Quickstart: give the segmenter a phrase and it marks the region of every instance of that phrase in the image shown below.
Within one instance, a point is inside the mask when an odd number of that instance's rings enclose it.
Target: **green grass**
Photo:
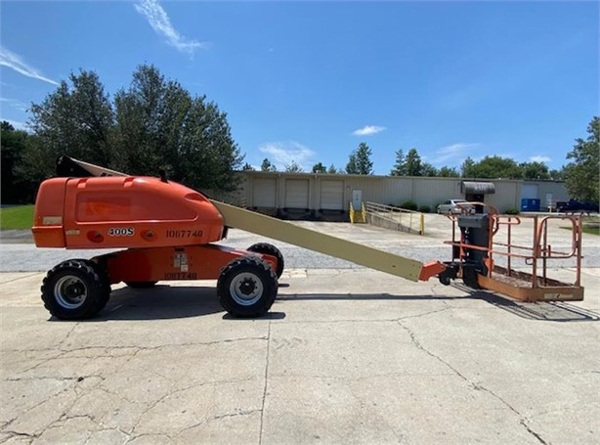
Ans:
[[[18,206],[0,209],[0,229],[4,230],[13,229],[30,229],[33,223],[34,205],[24,205],[22,206]]]
[[[600,235],[600,216],[585,216],[581,219],[583,223],[582,232],[595,235]],[[561,226],[561,228],[568,230],[573,229],[569,226]]]
[[[596,235],[600,235],[600,227],[598,226],[593,226],[585,225],[582,227],[582,231],[585,233],[593,234]]]
[[[599,235],[600,235],[600,226],[586,225],[584,224],[582,228],[582,232],[590,234]],[[572,230],[572,227],[568,227],[562,226],[560,227],[567,230]]]

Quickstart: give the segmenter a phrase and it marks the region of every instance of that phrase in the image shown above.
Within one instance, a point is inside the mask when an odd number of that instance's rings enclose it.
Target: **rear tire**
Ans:
[[[222,270],[217,283],[217,293],[220,303],[228,313],[236,317],[244,318],[261,316],[268,312],[276,299],[278,286],[276,274],[267,262],[255,256],[246,256],[232,261]]]
[[[49,271],[42,284],[41,291],[41,297],[47,310],[55,317],[65,320],[86,319],[94,316],[107,304],[111,291],[109,278],[99,265],[88,260],[69,260],[59,264]]]
[[[280,250],[275,246],[271,244],[267,243],[257,243],[252,245],[246,250],[252,252],[270,255],[276,257],[277,261],[277,267],[276,274],[277,278],[280,278],[283,272],[284,268],[284,259],[282,254]]]
[[[125,282],[125,283],[128,287],[137,289],[140,288],[149,288],[154,287],[157,283],[157,281],[146,281],[142,282]]]

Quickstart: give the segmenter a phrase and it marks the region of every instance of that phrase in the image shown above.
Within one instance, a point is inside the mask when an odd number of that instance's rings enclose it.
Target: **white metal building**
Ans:
[[[383,204],[398,205],[409,200],[415,201],[419,206],[427,205],[434,211],[436,206],[446,200],[454,198],[481,200],[503,211],[511,207],[521,208],[521,198],[540,199],[542,209],[547,208],[549,202],[566,201],[568,197],[564,183],[559,181],[485,180],[457,178],[380,176],[368,175],[324,174],[246,171],[241,173],[243,177],[241,188],[232,199],[238,204],[268,213],[339,213],[347,211],[351,201],[370,201]]]

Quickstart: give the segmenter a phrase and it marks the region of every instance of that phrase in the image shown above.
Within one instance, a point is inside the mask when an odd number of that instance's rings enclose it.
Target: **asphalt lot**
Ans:
[[[585,236],[584,302],[522,304],[484,292],[469,293],[458,287],[445,287],[436,282],[414,283],[282,244],[288,268],[280,281],[279,297],[268,316],[254,320],[234,320],[223,313],[215,297],[214,282],[162,283],[152,290],[134,290],[114,285],[111,301],[98,318],[83,322],[62,322],[50,318],[39,300],[39,286],[45,271],[63,258],[85,256],[96,252],[41,251],[26,244],[3,244],[0,280],[1,334],[0,443],[160,443],[223,443],[276,444],[299,443],[371,443],[452,444],[475,443],[587,444],[600,442],[600,266],[597,254],[599,242],[591,236]],[[421,259],[446,259],[449,247],[443,245],[444,230],[441,217],[429,225],[432,235],[424,238],[365,226],[305,222],[318,229]],[[244,247],[262,239],[234,229],[228,244]],[[553,275],[565,280],[574,278],[572,269],[562,262]],[[555,228],[556,245],[568,246],[568,231]],[[15,261],[24,272],[10,272]]]

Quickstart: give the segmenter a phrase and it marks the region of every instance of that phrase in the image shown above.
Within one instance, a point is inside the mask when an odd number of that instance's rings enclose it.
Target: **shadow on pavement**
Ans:
[[[82,321],[88,323],[109,321],[154,320],[188,318],[220,313],[225,312],[218,300],[215,287],[179,286],[158,285],[152,288],[144,289],[123,288],[113,291],[108,304],[96,317]],[[226,313],[222,316],[224,320],[279,320],[285,318],[285,313],[279,312],[269,312],[265,316],[257,318],[235,318]],[[52,317],[51,321],[61,321]]]
[[[91,318],[89,322],[171,319],[196,317],[224,312],[217,298],[215,287],[175,286],[159,285],[150,289],[139,289],[123,288],[113,291],[106,307],[97,317]],[[451,300],[472,299],[484,301],[496,307],[528,320],[562,322],[600,321],[600,315],[592,311],[564,302],[523,303],[486,291],[469,291],[457,286],[461,290],[468,293],[464,296],[414,295],[394,295],[385,293],[371,294],[290,294],[278,296],[277,301],[324,301],[391,300],[404,301]],[[286,314],[282,312],[269,312],[259,320],[280,320],[285,318]],[[223,320],[241,321],[253,319],[239,319],[224,313]]]
[[[394,295],[385,293],[371,294],[349,294],[289,294],[276,297],[278,301],[295,300],[346,300],[350,301],[355,300],[435,300],[454,300],[466,297],[447,297],[435,295]]]
[[[185,287],[162,285],[158,285],[149,289],[141,289],[123,288],[113,291],[110,299],[105,309],[100,312],[98,316],[89,321],[94,322],[110,320],[149,320],[166,319],[187,318],[213,314],[223,312],[216,295],[215,287]]]
[[[463,289],[462,287],[459,289],[469,294],[466,296],[459,296],[449,297],[434,295],[402,295],[380,294],[291,294],[278,297],[280,301],[307,300],[345,300],[349,301],[364,300],[395,300],[402,301],[451,300],[472,299],[484,301],[498,308],[506,311],[525,319],[541,321],[566,322],[579,322],[584,321],[593,322],[600,321],[600,315],[592,311],[564,302],[550,302],[528,303],[518,301],[489,292],[480,290],[476,291]]]
[[[525,319],[541,321],[564,322],[596,322],[600,320],[600,315],[592,311],[571,304],[567,302],[547,302],[527,303],[514,300],[507,298],[485,291],[476,291],[472,293],[472,298],[481,299],[499,308]]]

